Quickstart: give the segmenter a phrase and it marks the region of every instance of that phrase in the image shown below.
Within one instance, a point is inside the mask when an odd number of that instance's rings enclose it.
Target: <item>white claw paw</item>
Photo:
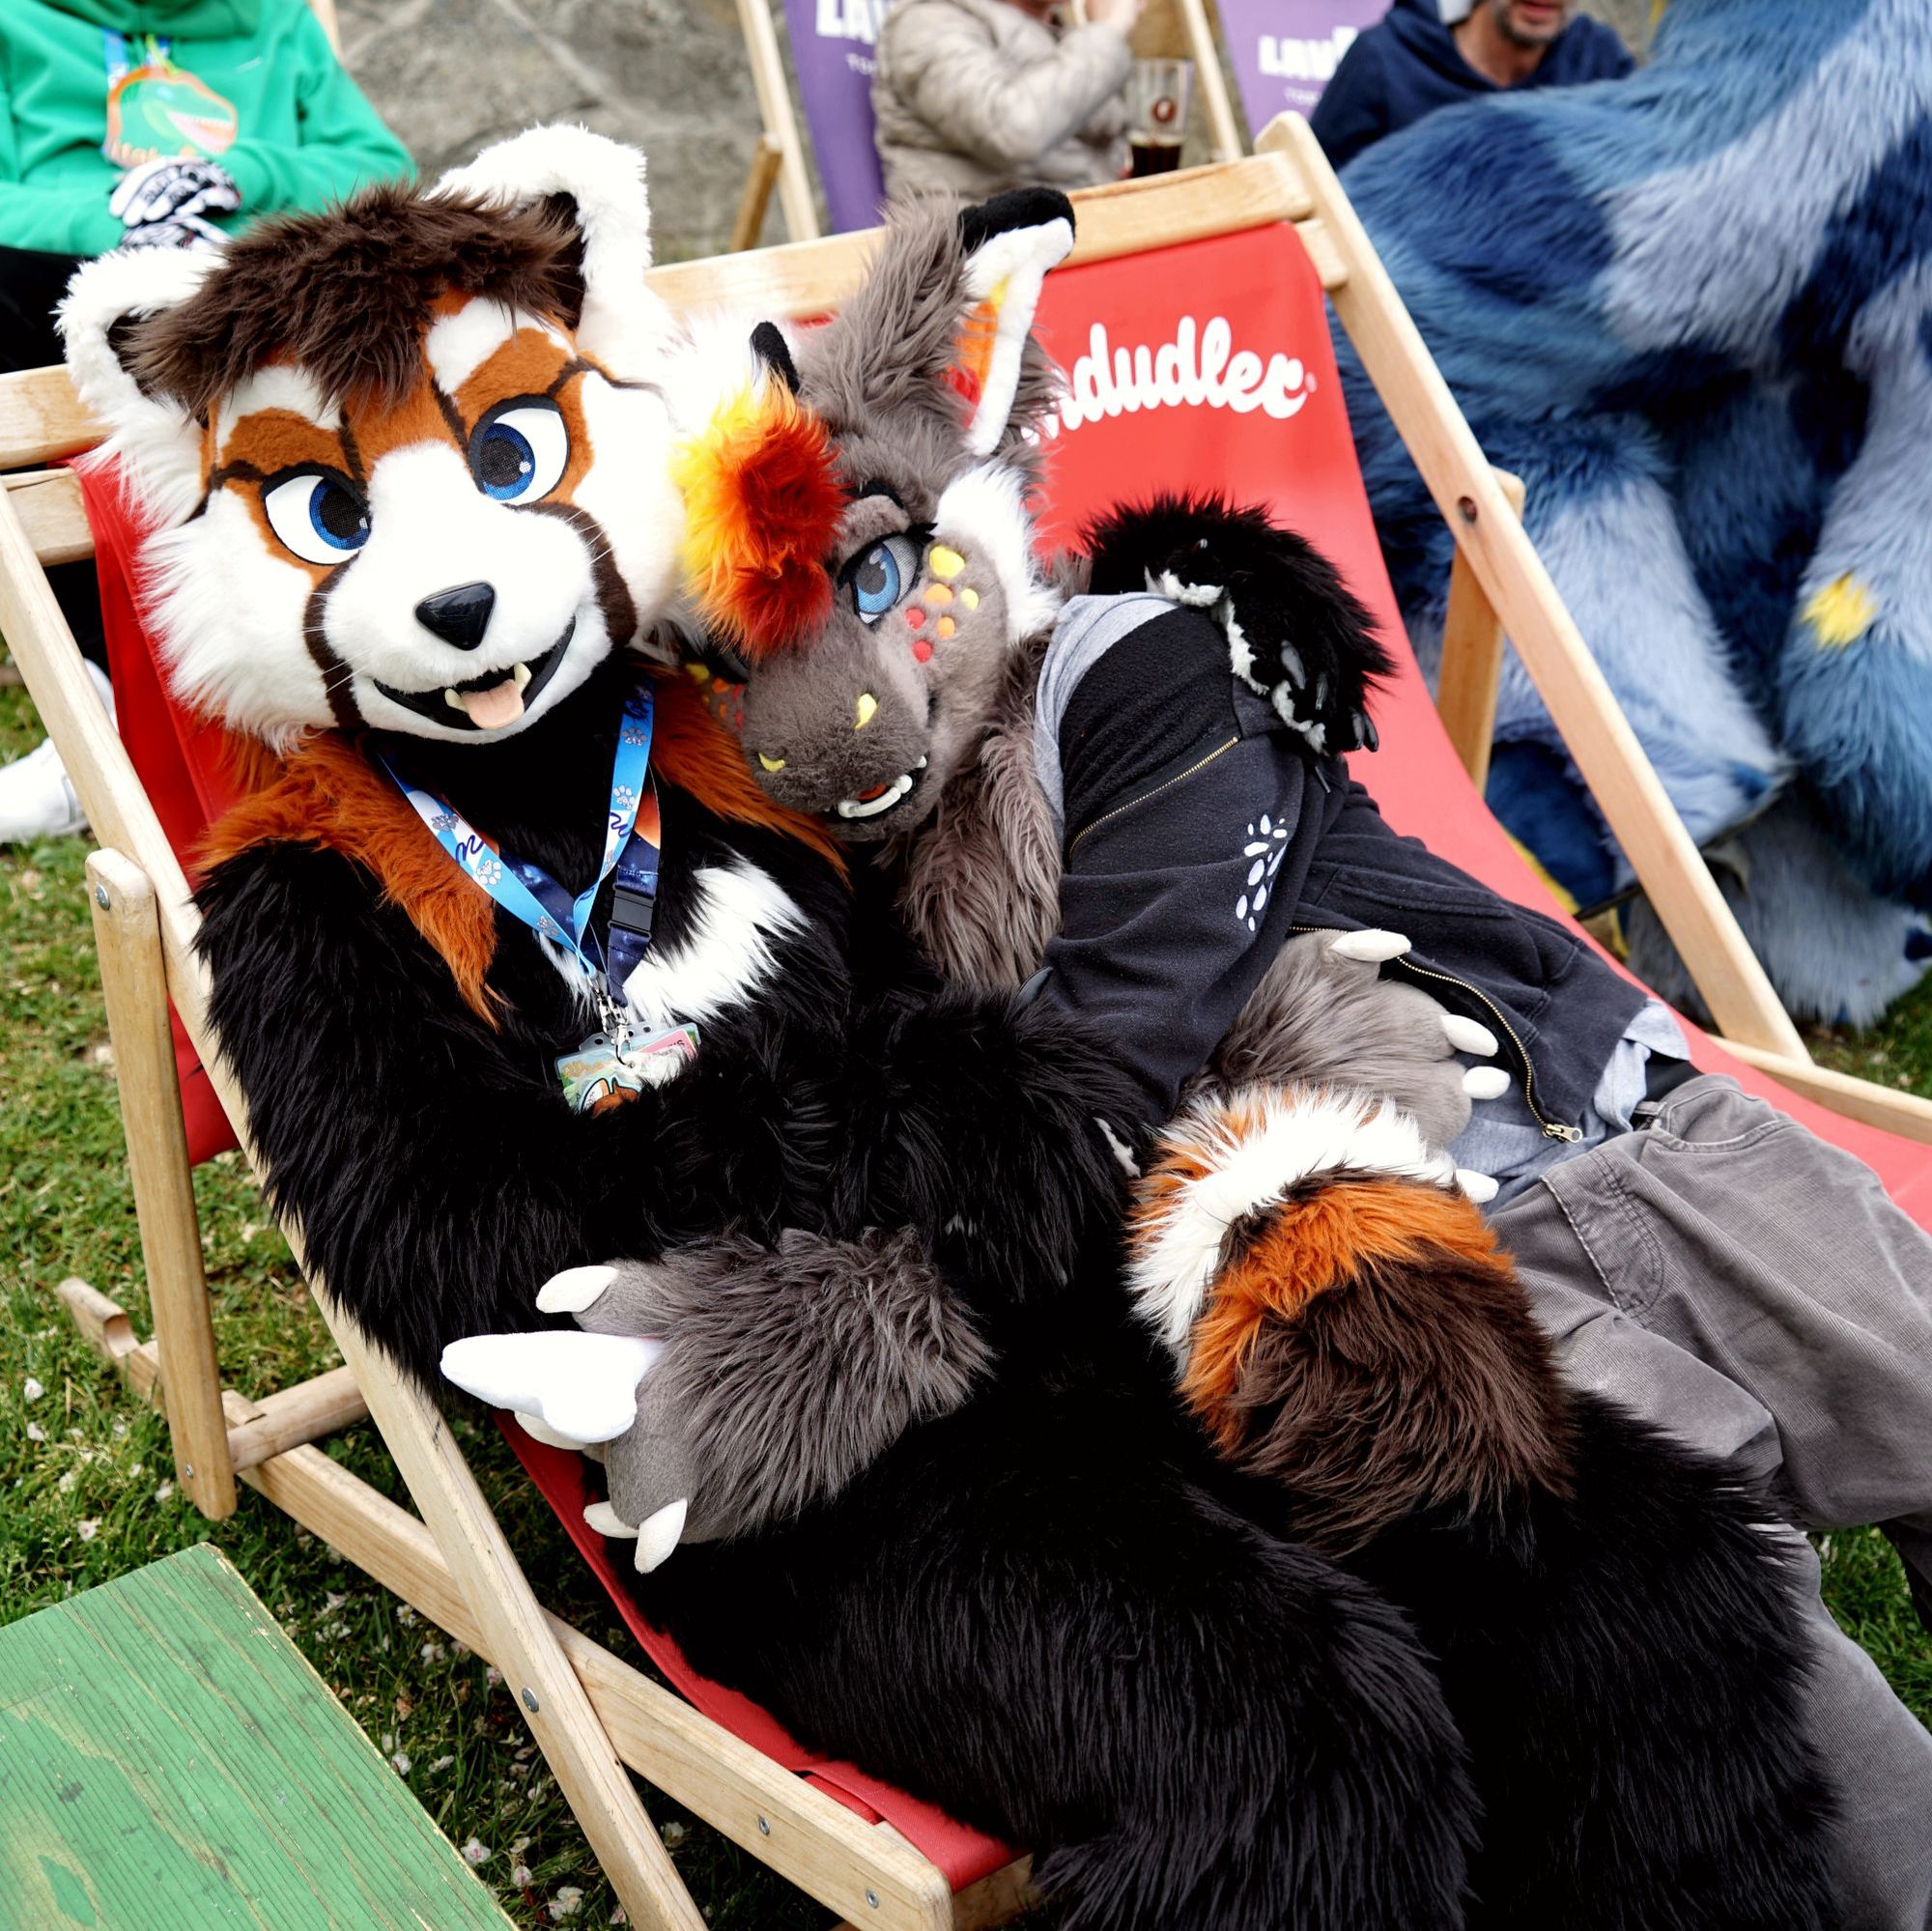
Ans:
[[[1498,1067],[1475,1067],[1465,1072],[1463,1083],[1465,1093],[1473,1100],[1492,1100],[1499,1097],[1508,1091],[1511,1083],[1509,1074]]]
[[[581,1443],[552,1428],[537,1415],[516,1410],[515,1418],[525,1433],[534,1439],[549,1446],[575,1452],[581,1448]]]
[[[561,1271],[550,1278],[538,1292],[536,1303],[539,1310],[548,1313],[580,1313],[594,1305],[615,1279],[615,1269],[608,1265],[584,1265]]]
[[[1442,1015],[1443,1028],[1449,1042],[1456,1051],[1486,1058],[1493,1056],[1499,1049],[1499,1043],[1494,1034],[1478,1022],[1459,1014],[1445,1011]]]
[[[1402,957],[1411,950],[1410,941],[1403,935],[1390,931],[1372,928],[1341,935],[1332,941],[1329,949],[1334,955],[1361,962],[1378,964]]]
[[[587,1504],[582,1511],[583,1520],[600,1534],[611,1538],[627,1539],[638,1538],[639,1529],[624,1522],[608,1500]]]
[[[647,1574],[659,1567],[673,1551],[680,1541],[688,1515],[688,1499],[680,1498],[652,1515],[636,1532],[638,1543],[634,1555],[634,1565],[638,1572]]]
[[[1476,1205],[1485,1205],[1493,1200],[1499,1192],[1499,1182],[1492,1177],[1470,1169],[1458,1169],[1456,1173],[1457,1183],[1467,1198]]]
[[[457,1385],[489,1404],[537,1418],[574,1447],[610,1440],[625,1433],[635,1422],[638,1385],[665,1349],[661,1341],[564,1330],[467,1337],[449,1345],[441,1355],[441,1373]]]

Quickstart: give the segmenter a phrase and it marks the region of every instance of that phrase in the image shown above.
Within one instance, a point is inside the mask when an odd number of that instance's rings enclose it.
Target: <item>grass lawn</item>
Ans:
[[[505,1690],[489,1670],[247,1490],[233,1519],[210,1526],[175,1491],[165,1429],[75,1337],[51,1291],[69,1273],[86,1277],[150,1328],[81,871],[88,846],[76,838],[0,852],[0,1481],[10,1497],[0,1523],[0,1620],[19,1616],[203,1538],[223,1549],[521,1925],[612,1923],[616,1908]],[[263,1394],[334,1364],[333,1349],[237,1154],[226,1155],[196,1176],[206,1260],[222,1356],[244,1393]],[[1932,1722],[1932,1640],[1917,1625],[1889,1548],[1869,1531],[1825,1541],[1830,1602],[1921,1718]],[[631,1648],[610,1606],[520,1476],[495,1432],[459,1415],[455,1429],[531,1573],[550,1578],[554,1605],[622,1654]],[[703,1827],[656,1799],[651,1811],[712,1925],[783,1931],[825,1924],[827,1915]],[[1818,1042],[1830,1064],[1932,1094],[1932,996],[1920,995],[1877,1035]],[[327,1451],[390,1493],[399,1486],[366,1426],[331,1440]],[[23,692],[0,690],[0,761],[32,747],[40,730]]]

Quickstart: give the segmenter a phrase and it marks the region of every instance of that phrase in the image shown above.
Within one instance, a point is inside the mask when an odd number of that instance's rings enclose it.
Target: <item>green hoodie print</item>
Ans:
[[[409,177],[411,160],[342,69],[305,0],[5,0],[0,6],[0,245],[90,256],[118,244],[122,231],[106,203],[122,170],[158,156],[200,156],[218,160],[236,180],[243,208],[221,225],[236,227],[258,214],[321,208],[372,181]]]

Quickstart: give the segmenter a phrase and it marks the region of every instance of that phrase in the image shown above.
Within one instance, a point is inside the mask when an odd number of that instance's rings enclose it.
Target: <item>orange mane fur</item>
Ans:
[[[450,860],[392,781],[369,763],[354,741],[332,732],[308,737],[283,763],[279,777],[231,808],[207,833],[196,855],[197,866],[207,870],[259,844],[289,842],[334,850],[368,871],[447,966],[465,1004],[493,1026],[497,1023],[485,979],[495,954],[497,932],[493,902]]]
[[[234,805],[206,834],[194,857],[203,871],[262,843],[291,842],[334,850],[370,873],[446,965],[465,1004],[494,1027],[493,995],[485,983],[497,942],[494,904],[450,860],[392,781],[369,763],[355,741],[333,732],[309,737],[274,770],[259,772],[262,786]],[[651,758],[654,771],[727,821],[756,825],[805,842],[843,872],[843,856],[826,828],[775,803],[753,781],[739,745],[706,713],[701,696],[681,674],[653,669],[657,709]]]
[[[813,634],[830,614],[834,587],[826,569],[846,505],[825,426],[780,383],[767,381],[721,407],[706,429],[680,451],[674,474],[687,508],[686,574],[704,618],[741,646],[753,653],[788,646]]]

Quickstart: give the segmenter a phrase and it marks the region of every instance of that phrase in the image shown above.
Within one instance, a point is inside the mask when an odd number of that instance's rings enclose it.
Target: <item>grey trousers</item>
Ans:
[[[1871,1171],[1719,1075],[1700,1075],[1637,1113],[1637,1128],[1556,1167],[1493,1217],[1571,1382],[1597,1391],[1779,1491],[1800,1521],[1813,1530],[1881,1523],[1904,1558],[1922,1615],[1932,1608],[1932,1240],[1889,1202]],[[1868,1657],[1837,1629],[1816,1593],[1817,1562],[1805,1545],[1819,1645],[1813,1726],[1844,1798],[1842,1931],[1924,1931],[1932,1922],[1932,1737],[1896,1699]]]

